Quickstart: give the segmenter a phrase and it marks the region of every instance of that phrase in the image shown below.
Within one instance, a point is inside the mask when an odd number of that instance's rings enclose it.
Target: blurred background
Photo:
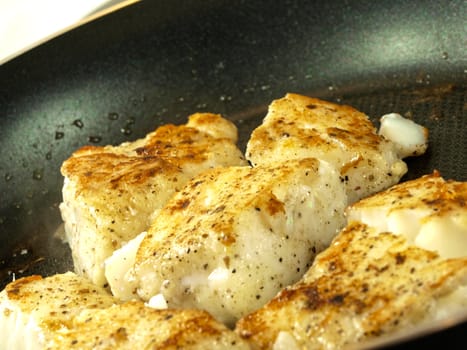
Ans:
[[[27,0],[0,0],[0,64],[1,64],[13,58],[27,50],[72,28],[104,14],[136,1],[136,0]]]

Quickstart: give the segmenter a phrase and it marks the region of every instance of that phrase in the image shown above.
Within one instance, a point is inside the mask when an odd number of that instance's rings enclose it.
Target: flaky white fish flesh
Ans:
[[[106,284],[103,264],[105,259],[124,244],[149,227],[150,222],[167,200],[190,179],[202,171],[218,166],[239,165],[246,165],[242,152],[237,147],[237,129],[234,124],[219,115],[207,113],[198,113],[190,116],[187,124],[177,125],[167,124],[148,134],[145,138],[115,146],[90,146],[82,147],[63,163],[61,170],[64,177],[63,200],[60,207],[65,229],[66,237],[70,245],[76,272],[88,277],[95,283],[102,286]]]
[[[435,251],[443,257],[450,258],[467,256],[467,182],[463,182],[451,180],[446,180],[436,171],[431,174],[409,181],[398,184],[387,190],[364,199],[350,206],[346,211],[347,220],[362,222],[381,232],[387,231],[404,235],[413,244],[425,249]]]
[[[236,326],[236,331],[256,349],[341,349],[349,345],[356,344],[442,319],[461,310],[467,310],[467,257],[452,259],[442,258],[434,252],[414,246],[402,235],[379,231],[362,223],[352,222],[335,239],[330,247],[317,256],[312,266],[298,283],[284,289],[265,306],[241,319]]]
[[[106,273],[112,292],[122,299],[140,298],[146,301],[161,295],[168,306],[180,308],[193,307],[207,310],[219,320],[230,325],[238,318],[263,305],[283,287],[298,280],[308,268],[316,253],[324,249],[343,225],[346,195],[338,174],[328,163],[310,158],[261,165],[254,167],[237,167],[217,168],[203,173],[193,179],[166,204],[145,234],[137,238],[140,242],[132,243],[116,251],[106,262]]]

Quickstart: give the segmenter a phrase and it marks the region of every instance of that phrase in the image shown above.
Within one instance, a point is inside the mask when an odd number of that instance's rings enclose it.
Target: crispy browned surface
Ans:
[[[435,170],[432,174],[426,175],[414,180],[403,182],[387,190],[364,199],[352,205],[345,210],[348,221],[359,221],[380,231],[388,231],[405,236],[409,242],[421,248],[437,252],[443,258],[454,258],[467,256],[467,183],[445,179]]]
[[[314,157],[328,162],[335,166],[342,176],[342,181],[346,184],[350,202],[354,201],[386,188],[398,182],[407,169],[406,164],[400,159],[394,144],[378,135],[374,126],[367,115],[347,105],[340,105],[318,99],[296,94],[288,93],[282,98],[274,100],[269,106],[268,112],[261,125],[254,130],[247,145],[246,157],[255,165],[272,161]]]
[[[388,208],[388,214],[394,211],[415,209],[421,211],[427,211],[426,218],[436,216],[440,217],[460,211],[467,212],[467,182],[461,182],[443,179],[439,173],[435,171],[431,174],[423,176],[417,179],[405,182],[373,196],[364,199],[352,205],[347,211],[349,212],[367,209],[367,208],[384,207]]]
[[[285,214],[285,203],[277,198],[274,193],[278,183],[290,184],[298,168],[308,172],[310,177],[315,176],[318,171],[319,163],[316,159],[311,158],[291,163],[297,166],[293,167],[286,163],[280,163],[270,167],[261,167],[253,169],[249,167],[232,167],[227,170],[223,169],[215,169],[200,175],[188,183],[186,187],[164,207],[161,213],[161,219],[157,220],[150,228],[138,251],[138,261],[144,261],[153,257],[154,250],[163,255],[174,245],[202,245],[206,238],[196,234],[201,230],[214,234],[221,235],[216,239],[228,247],[235,242],[236,236],[241,232],[237,231],[238,220],[242,212],[255,208],[259,211],[263,210],[266,215]],[[152,241],[152,236],[158,237]]]
[[[142,350],[165,349],[249,349],[248,343],[216,320],[205,311],[197,310],[157,310],[149,308],[141,302],[128,302],[102,310],[87,310],[74,319],[71,330],[64,335],[55,337],[53,349],[133,349],[137,348]]]
[[[109,190],[126,191],[128,186],[146,185],[147,190],[151,191],[151,180],[156,175],[164,175],[169,182],[176,183],[176,187],[182,186],[177,177],[188,167],[195,167],[221,154],[226,155],[231,152],[237,157],[233,160],[220,158],[216,159],[219,165],[237,164],[241,163],[241,154],[235,146],[237,136],[235,127],[218,115],[206,113],[192,115],[189,122],[185,125],[178,125],[166,124],[149,134],[143,139],[132,142],[125,143],[119,146],[85,146],[74,152],[72,156],[64,162],[61,169],[63,175],[77,182],[78,194],[100,191],[104,188]],[[205,131],[210,127],[214,128],[209,132]]]
[[[62,164],[61,171],[65,178],[63,190],[63,202],[60,207],[65,226],[65,230],[72,252],[76,272],[87,276],[97,285],[106,285],[103,268],[104,260],[111,255],[114,250],[147,229],[152,219],[163,206],[168,199],[190,179],[201,172],[210,168],[234,165],[246,165],[243,155],[236,145],[237,137],[237,130],[234,124],[217,114],[198,113],[190,116],[187,124],[175,126],[171,124],[163,125],[142,139],[115,146],[87,146],[78,150]]]
[[[365,114],[348,105],[341,105],[311,97],[288,93],[284,98],[273,101],[270,106],[271,117],[267,128],[257,128],[252,135],[252,146],[259,153],[256,157],[260,157],[262,152],[267,152],[283,144],[283,148],[320,148],[322,153],[329,152],[340,147],[340,143],[357,154],[366,150],[377,150],[381,141],[374,126]],[[254,154],[247,154],[248,158]]]
[[[0,348],[29,349],[48,349],[52,350],[71,349],[163,349],[177,349],[181,348],[192,349],[249,349],[248,344],[235,333],[217,321],[205,311],[197,310],[158,310],[150,308],[140,301],[121,303],[104,290],[95,286],[83,277],[70,272],[44,278],[37,276],[26,277],[10,283],[0,294]]]
[[[271,349],[280,331],[285,331],[294,337],[298,345],[313,349],[337,348],[411,326],[434,316],[436,301],[454,291],[458,287],[467,285],[467,258],[451,259],[441,259],[437,254],[409,245],[403,237],[387,233],[379,233],[362,224],[353,223],[339,234],[328,249],[319,254],[311,268],[300,282],[282,291],[263,308],[247,316],[238,322],[236,331],[250,341],[259,349]]]
[[[32,316],[40,326],[47,330],[52,331],[67,326],[72,318],[85,308],[103,308],[113,305],[116,301],[108,292],[101,288],[94,285],[89,281],[82,277],[71,273],[66,273],[45,278],[35,275],[19,279],[7,285],[3,292],[3,297],[0,302],[9,309],[7,304],[11,305],[11,310]]]
[[[106,271],[115,271],[114,267],[131,262],[127,270],[116,276],[108,274],[111,289],[117,294],[122,293],[123,297],[138,297],[149,301],[154,295],[162,294],[170,307],[195,307],[209,311],[218,319],[230,325],[243,315],[263,305],[283,287],[298,280],[307,268],[315,255],[326,247],[345,222],[343,213],[345,208],[346,198],[338,173],[329,164],[313,158],[303,158],[251,167],[230,167],[213,169],[203,173],[188,182],[186,186],[171,198],[152,223],[141,243],[134,251],[136,259],[124,254],[113,260]]]

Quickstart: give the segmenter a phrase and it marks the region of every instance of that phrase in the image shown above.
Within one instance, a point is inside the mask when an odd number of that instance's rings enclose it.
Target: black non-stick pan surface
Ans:
[[[251,130],[260,123],[270,102],[290,91],[352,105],[368,114],[376,124],[384,113],[397,112],[428,127],[430,131],[429,151],[424,156],[408,160],[409,172],[404,180],[439,170],[444,177],[467,181],[466,146],[466,37],[467,4],[463,1],[292,1],[160,1],[140,2],[76,28],[0,66],[0,290],[12,279],[35,273],[48,275],[72,269],[69,248],[54,235],[61,223],[58,205],[61,200],[62,178],[59,171],[60,164],[77,148],[85,144],[106,145],[139,138],[163,123],[184,123],[188,115],[197,111],[220,113],[234,121],[240,131],[240,147],[244,146]],[[391,345],[400,347],[417,345],[430,346],[439,343],[466,342],[467,326],[463,322],[447,329]]]

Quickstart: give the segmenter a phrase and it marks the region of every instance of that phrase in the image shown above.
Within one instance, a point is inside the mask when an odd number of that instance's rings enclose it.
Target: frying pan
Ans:
[[[409,170],[403,181],[438,170],[444,177],[467,181],[466,142],[466,30],[467,6],[463,0],[401,1],[261,1],[140,1],[139,2],[77,27],[0,66],[0,279],[0,290],[14,278],[36,273],[48,275],[73,269],[69,249],[55,234],[62,224],[58,208],[63,180],[59,171],[61,163],[77,148],[86,144],[115,144],[140,137],[164,123],[184,123],[188,115],[196,111],[218,112],[234,121],[239,129],[240,147],[244,148],[251,130],[260,123],[270,102],[290,91],[351,105],[368,114],[377,125],[380,115],[391,112],[398,112],[428,127],[430,131],[429,151],[423,156],[408,160]],[[445,324],[437,324],[422,332],[377,345],[382,347],[427,346],[448,341],[466,341],[467,319],[462,317]]]

